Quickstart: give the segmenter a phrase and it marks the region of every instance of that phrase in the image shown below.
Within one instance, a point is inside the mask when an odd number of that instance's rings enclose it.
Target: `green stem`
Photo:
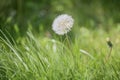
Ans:
[[[67,33],[66,35],[66,39],[69,50],[70,48],[70,43]]]
[[[110,50],[107,56],[106,55],[106,60],[107,62],[109,58],[110,58],[112,50],[112,47],[110,47]]]

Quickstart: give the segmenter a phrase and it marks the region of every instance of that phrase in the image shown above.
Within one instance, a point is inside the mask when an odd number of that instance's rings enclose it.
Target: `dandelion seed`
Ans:
[[[53,22],[52,27],[53,31],[57,34],[59,35],[63,35],[70,31],[73,25],[74,21],[72,17],[66,14],[61,14],[63,15],[60,15],[56,18],[55,19]]]

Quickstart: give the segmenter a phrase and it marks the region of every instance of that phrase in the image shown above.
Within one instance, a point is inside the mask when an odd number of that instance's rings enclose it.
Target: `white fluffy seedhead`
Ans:
[[[55,31],[55,33],[59,35],[63,35],[70,31],[73,25],[74,21],[72,17],[66,14],[61,14],[63,15],[60,15],[56,18],[55,19],[53,22],[52,27],[53,31]]]

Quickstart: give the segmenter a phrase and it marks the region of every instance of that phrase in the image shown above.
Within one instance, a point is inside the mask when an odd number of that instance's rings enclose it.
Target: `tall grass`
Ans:
[[[67,45],[66,40],[63,42],[56,38],[58,37],[49,38],[42,36],[35,36],[31,31],[27,32],[27,36],[21,38],[19,42],[17,42],[12,39],[11,38],[11,42],[6,35],[1,31],[2,35],[3,33],[3,38],[1,35],[0,40],[0,80],[120,80],[120,53],[119,55],[120,49],[120,45],[119,47],[120,41],[120,31],[116,29],[114,29],[108,33],[101,29],[97,30],[89,30],[85,28],[80,28],[75,32],[74,39],[71,41],[70,48]],[[112,50],[111,56],[107,62],[105,62],[105,57],[107,56],[109,52],[109,48],[107,45],[106,41],[106,37],[110,37],[112,42],[113,42],[113,52]]]

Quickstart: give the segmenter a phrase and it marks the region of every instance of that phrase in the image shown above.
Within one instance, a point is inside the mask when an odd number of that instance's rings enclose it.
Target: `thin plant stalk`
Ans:
[[[106,61],[108,61],[111,55],[112,51],[112,47],[110,47],[110,50],[106,58]]]
[[[107,45],[109,46],[110,50],[107,56],[106,57],[106,61],[108,61],[111,55],[112,51],[113,45],[109,38],[107,38]]]

